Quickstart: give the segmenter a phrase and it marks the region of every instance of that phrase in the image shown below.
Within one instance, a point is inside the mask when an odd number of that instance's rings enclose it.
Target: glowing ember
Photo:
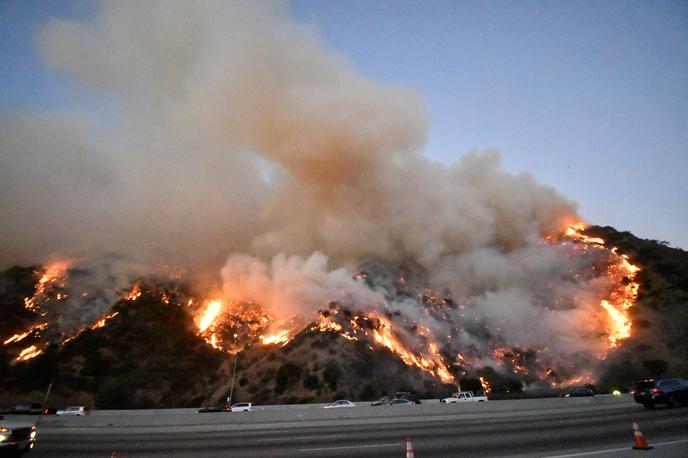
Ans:
[[[489,394],[492,390],[491,386],[489,382],[486,378],[481,376],[479,379],[481,383],[483,390],[486,394]]]
[[[131,289],[123,298],[128,301],[135,301],[140,297],[142,293],[141,291],[141,287],[139,283],[135,283]]]
[[[43,350],[34,345],[28,347],[21,351],[19,355],[16,359],[16,361],[25,361],[33,358],[43,353]]]
[[[22,340],[27,337],[30,333],[30,331],[26,331],[26,332],[20,334],[16,334],[4,341],[4,345],[7,345],[11,343],[18,342]]]
[[[43,323],[35,325],[25,332],[24,333],[16,334],[12,336],[4,341],[4,345],[7,345],[11,343],[15,343],[20,341],[24,339],[35,332],[44,330],[48,325],[47,323]]]
[[[107,315],[101,318],[97,321],[91,326],[91,329],[96,329],[104,327],[106,325],[107,321],[113,318],[119,314],[119,312],[114,312],[112,313]]]

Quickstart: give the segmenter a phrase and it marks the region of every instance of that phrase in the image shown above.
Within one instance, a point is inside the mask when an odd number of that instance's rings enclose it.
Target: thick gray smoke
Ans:
[[[70,77],[75,85],[99,94],[111,108],[106,115],[75,104],[67,110],[45,114],[26,114],[5,119],[0,128],[1,265],[40,262],[49,252],[67,255],[117,252],[215,268],[233,251],[246,251],[268,258],[280,252],[307,255],[318,249],[337,262],[356,261],[366,257],[411,257],[429,266],[447,254],[483,246],[516,247],[532,234],[555,233],[566,219],[576,218],[571,203],[526,175],[512,176],[500,171],[497,153],[471,154],[452,167],[434,163],[420,153],[426,137],[426,115],[420,98],[408,89],[375,83],[354,72],[342,58],[322,46],[313,30],[291,23],[283,3],[225,2],[104,1],[96,18],[80,21],[54,18],[37,33],[36,42],[49,67]]]
[[[396,308],[416,322],[422,315],[406,299],[396,301],[389,292],[350,279],[362,261],[372,259],[389,266],[409,262],[424,271],[430,287],[450,290],[453,298],[479,310],[491,333],[503,335],[505,340],[552,345],[569,352],[593,346],[589,321],[581,321],[583,294],[596,300],[606,286],[602,280],[575,279],[575,272],[598,262],[540,241],[578,219],[574,204],[527,174],[511,175],[501,169],[497,152],[469,153],[450,166],[434,162],[422,153],[428,127],[423,103],[413,90],[377,83],[357,74],[343,58],[324,47],[313,30],[292,22],[284,3],[237,1],[103,1],[96,17],[82,20],[53,19],[36,34],[36,42],[48,65],[109,105],[106,114],[76,105],[57,113],[16,115],[0,124],[0,265],[39,263],[50,253],[70,257],[115,252],[143,261],[165,261],[216,274],[221,265],[226,297],[260,302],[279,317],[313,313],[327,300],[376,303],[383,308]],[[544,303],[560,305],[556,324],[543,326]]]

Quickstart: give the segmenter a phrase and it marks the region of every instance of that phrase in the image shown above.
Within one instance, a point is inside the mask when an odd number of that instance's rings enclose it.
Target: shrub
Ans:
[[[321,384],[320,379],[317,375],[310,375],[306,377],[305,377],[303,381],[303,384],[305,388],[312,390],[316,390],[320,388],[321,388]]]
[[[334,392],[337,388],[338,379],[341,375],[341,370],[335,361],[330,360],[325,367],[323,373],[323,377],[324,381],[328,384],[329,388]]]

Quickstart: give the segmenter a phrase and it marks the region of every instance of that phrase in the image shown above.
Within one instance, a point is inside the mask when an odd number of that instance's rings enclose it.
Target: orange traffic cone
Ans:
[[[633,449],[640,450],[648,450],[654,447],[649,446],[637,423],[633,421],[634,444]]]
[[[406,440],[406,458],[415,458],[415,457],[411,441],[410,437],[407,437]]]

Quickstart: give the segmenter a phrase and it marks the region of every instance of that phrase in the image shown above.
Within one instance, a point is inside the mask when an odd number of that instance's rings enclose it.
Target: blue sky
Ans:
[[[672,245],[688,248],[688,9],[688,1],[578,1],[574,2],[456,1],[326,1],[298,0],[290,2],[294,20],[315,27],[327,46],[344,56],[357,71],[373,79],[410,87],[423,96],[431,119],[427,154],[438,161],[450,162],[471,149],[497,148],[502,154],[505,167],[512,172],[528,171],[577,202],[582,215],[591,222],[633,232],[638,236],[669,241]],[[1,0],[0,5],[0,116],[23,111],[47,111],[76,104],[99,105],[101,98],[75,90],[66,79],[47,70],[34,49],[31,36],[52,16],[80,17],[94,14],[95,3],[85,1],[65,1]]]

